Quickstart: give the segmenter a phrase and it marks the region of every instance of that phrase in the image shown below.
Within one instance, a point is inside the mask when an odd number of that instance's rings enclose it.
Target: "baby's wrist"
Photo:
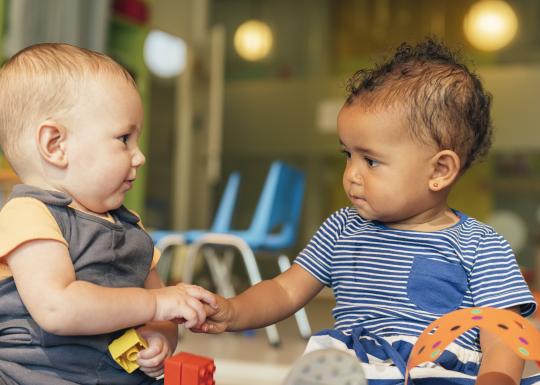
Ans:
[[[234,302],[232,299],[225,299],[227,306],[226,304],[226,309],[227,331],[236,331],[239,329],[238,326],[238,312]]]
[[[158,301],[159,303],[158,289],[150,289],[146,290],[149,296],[148,307],[149,314],[150,314],[152,318],[148,322],[155,321],[159,321],[160,319],[159,308]]]

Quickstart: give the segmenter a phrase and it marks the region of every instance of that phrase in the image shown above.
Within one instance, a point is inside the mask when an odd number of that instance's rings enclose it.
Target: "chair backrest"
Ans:
[[[297,236],[304,194],[305,177],[303,172],[295,169],[280,161],[274,161],[271,166],[262,190],[249,230],[252,247],[273,250],[286,248],[294,245]]]
[[[212,223],[210,230],[212,232],[220,233],[229,231],[231,228],[231,223],[233,214],[237,199],[240,179],[240,172],[234,172],[229,175],[227,183],[224,190],[217,210]]]

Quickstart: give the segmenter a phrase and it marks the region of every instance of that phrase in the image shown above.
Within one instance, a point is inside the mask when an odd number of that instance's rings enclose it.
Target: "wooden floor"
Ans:
[[[238,333],[224,333],[220,335],[206,335],[187,332],[180,339],[178,350],[212,357],[216,363],[216,385],[279,385],[284,379],[292,364],[304,351],[306,342],[299,334],[294,318],[290,318],[277,324],[282,344],[278,347],[273,347],[268,343],[264,330],[260,330]],[[333,299],[315,299],[306,308],[313,332],[330,327],[334,324],[330,313],[333,306]]]

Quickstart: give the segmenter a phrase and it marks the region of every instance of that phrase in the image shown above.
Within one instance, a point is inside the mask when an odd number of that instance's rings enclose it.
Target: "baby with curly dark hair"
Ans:
[[[336,322],[333,329],[320,332],[310,339],[307,351],[330,347],[347,351],[361,362],[367,379],[379,384],[402,384],[407,360],[417,338],[432,321],[453,310],[478,306],[509,309],[527,317],[534,312],[536,304],[521,274],[510,246],[494,229],[448,206],[448,195],[458,179],[477,160],[487,153],[491,143],[490,97],[477,77],[444,45],[431,38],[416,45],[402,44],[391,59],[372,69],[358,71],[349,82],[347,99],[338,116],[338,134],[345,161],[342,185],[353,206],[338,210],[325,221],[289,270],[270,280],[264,281],[231,299],[217,297],[219,309],[208,317],[202,331],[213,333],[238,330],[269,325],[294,313],[327,286],[333,289],[336,301],[333,313]],[[450,344],[437,361],[437,367],[413,371],[413,377],[423,384],[519,384],[524,363],[494,335],[487,331],[472,328]],[[344,371],[330,382],[335,385],[357,383],[351,371]],[[325,383],[321,376],[306,380],[292,374],[286,385]]]

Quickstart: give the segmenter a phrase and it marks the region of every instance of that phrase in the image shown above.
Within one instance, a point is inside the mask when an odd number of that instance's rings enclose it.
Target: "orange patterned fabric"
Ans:
[[[476,307],[457,310],[443,316],[430,324],[419,337],[412,351],[407,365],[405,385],[407,385],[409,370],[422,363],[436,360],[450,343],[467,330],[476,327],[488,330],[497,335],[519,356],[525,360],[536,360],[540,367],[540,333],[533,324],[521,316],[511,311],[502,309]]]

